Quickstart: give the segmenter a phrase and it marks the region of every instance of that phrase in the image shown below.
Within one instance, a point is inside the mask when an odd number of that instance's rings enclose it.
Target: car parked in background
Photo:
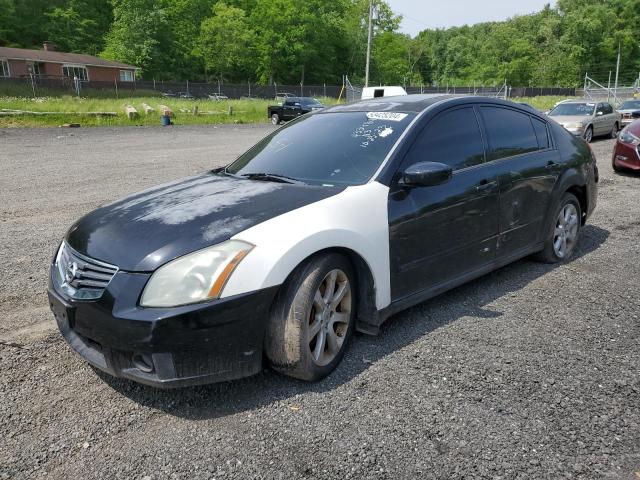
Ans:
[[[323,109],[325,106],[315,98],[311,97],[289,97],[280,105],[268,107],[268,117],[274,125],[278,125],[283,121],[289,121],[307,113]]]
[[[640,118],[640,100],[634,99],[632,100],[627,100],[622,103],[618,109],[618,110],[622,116],[622,121],[621,123],[623,127],[633,123],[636,119]]]
[[[406,96],[407,94],[406,90],[400,86],[380,86],[376,87],[367,87],[363,88],[361,98],[363,100],[375,98],[380,98],[394,96]]]
[[[183,99],[194,100],[195,98],[196,97],[189,92],[179,92],[178,95],[178,97]]]
[[[258,373],[265,363],[288,376],[319,381],[339,365],[354,330],[374,335],[389,316],[531,254],[548,263],[566,262],[575,251],[582,228],[596,206],[598,173],[595,158],[586,144],[546,117],[508,101],[476,97],[416,95],[338,105],[311,113],[271,133],[228,166],[146,190],[97,209],[72,224],[53,259],[49,279],[49,302],[61,333],[73,349],[93,366],[110,374],[162,388],[224,381]]]
[[[613,152],[612,165],[614,170],[618,172],[625,170],[630,170],[640,172],[640,120],[637,120],[628,125],[620,132]]]
[[[583,137],[589,144],[595,137],[607,135],[611,138],[616,138],[621,127],[622,118],[619,112],[615,111],[612,105],[607,102],[563,101],[555,106],[548,115],[574,135]]]
[[[227,100],[230,98],[229,97],[221,93],[211,93],[213,94],[209,94],[208,97],[211,100],[218,101]]]
[[[281,100],[279,101],[283,101],[289,98],[297,96],[291,93],[283,92],[278,92],[280,93],[276,93],[275,98],[276,101]]]

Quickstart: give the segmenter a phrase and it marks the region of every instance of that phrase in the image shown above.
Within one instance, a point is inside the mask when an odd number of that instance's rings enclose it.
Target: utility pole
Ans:
[[[617,101],[617,93],[619,74],[621,55],[621,44],[619,43],[618,55],[617,59],[616,74],[615,80],[614,95],[614,101],[618,102]]]
[[[367,49],[366,56],[365,84],[364,86],[368,88],[369,82],[370,60],[373,29],[372,19],[373,13],[373,0],[370,0],[369,5],[368,33]]]

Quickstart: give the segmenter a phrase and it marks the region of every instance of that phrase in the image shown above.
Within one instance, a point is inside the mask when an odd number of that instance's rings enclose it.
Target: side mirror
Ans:
[[[431,162],[419,162],[408,167],[402,174],[400,184],[408,186],[435,186],[443,184],[449,181],[452,177],[453,169],[449,166],[441,163]]]
[[[598,111],[596,114],[598,116],[603,116],[604,113],[602,111]]]

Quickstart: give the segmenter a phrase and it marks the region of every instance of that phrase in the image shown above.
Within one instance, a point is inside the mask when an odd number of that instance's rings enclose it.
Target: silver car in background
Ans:
[[[635,99],[631,100],[627,100],[622,103],[618,109],[622,116],[621,125],[624,127],[632,123],[640,117],[640,99]]]
[[[612,138],[616,138],[621,127],[622,123],[622,115],[614,109],[612,105],[606,102],[566,101],[557,105],[549,112],[549,116],[559,123],[572,134],[583,137],[589,144],[594,137],[608,135]]]

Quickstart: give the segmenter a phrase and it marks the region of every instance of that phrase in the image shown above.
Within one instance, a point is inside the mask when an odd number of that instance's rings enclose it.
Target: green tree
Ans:
[[[70,0],[64,5],[54,7],[51,11],[44,13],[48,20],[45,31],[48,39],[54,41],[59,49],[65,51],[84,53],[96,55],[104,48],[104,38],[111,24],[113,12],[111,6],[103,0]]]
[[[170,40],[170,26],[167,20],[165,11],[153,0],[114,0],[114,20],[106,39],[106,46],[102,54],[106,58],[129,63],[141,68],[144,76],[165,78],[168,73],[166,69],[167,61],[166,53]]]
[[[229,6],[223,2],[218,2],[213,9],[213,16],[207,18],[201,23],[199,38],[195,52],[203,58],[207,71],[211,73],[221,82],[227,79],[240,79],[251,63],[253,34],[249,27],[245,12],[240,8]]]

